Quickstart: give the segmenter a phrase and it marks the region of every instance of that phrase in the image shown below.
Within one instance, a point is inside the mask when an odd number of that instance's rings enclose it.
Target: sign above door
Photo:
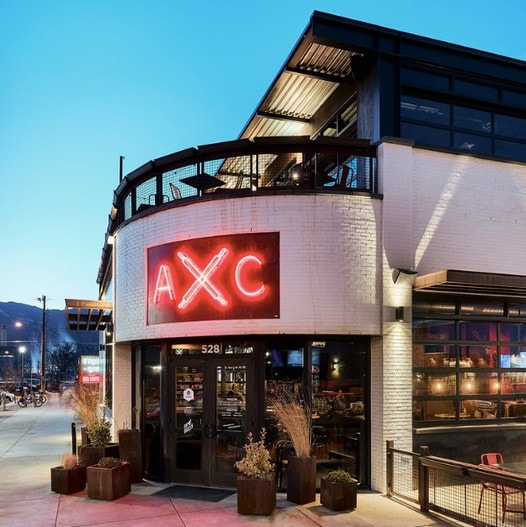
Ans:
[[[279,254],[279,232],[242,234],[200,238],[174,242],[149,248],[147,255],[147,266],[148,324],[190,321],[226,319],[279,318],[280,293]]]

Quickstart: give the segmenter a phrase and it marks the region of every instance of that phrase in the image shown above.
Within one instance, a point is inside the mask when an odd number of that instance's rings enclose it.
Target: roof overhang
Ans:
[[[473,295],[491,297],[498,297],[518,299],[526,299],[526,276],[520,275],[499,274],[467,271],[463,270],[443,270],[417,277],[414,284],[414,291],[451,294]]]
[[[112,323],[113,305],[112,301],[88,300],[66,299],[66,317],[69,330],[103,331]]]
[[[332,104],[345,104],[346,100],[332,99],[339,87],[348,96],[357,88],[352,84],[364,77],[380,55],[395,60],[432,64],[440,68],[455,69],[472,74],[508,80],[513,83],[526,81],[526,72],[522,61],[383,27],[314,10],[307,26],[240,134],[240,138],[252,138],[260,136],[299,135],[315,135],[319,124],[324,125],[331,116],[326,115],[324,124],[318,122],[316,115],[326,103],[336,112],[338,108],[332,108]]]

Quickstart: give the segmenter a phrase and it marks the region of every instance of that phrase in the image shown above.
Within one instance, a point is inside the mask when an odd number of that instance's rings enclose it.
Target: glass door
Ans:
[[[247,414],[254,403],[250,388],[252,383],[252,354],[226,356],[205,354],[200,356],[184,355],[176,356],[173,361],[173,369],[175,376],[175,425],[172,429],[173,437],[169,443],[175,447],[175,456],[171,464],[170,477],[172,481],[214,486],[234,486],[238,473],[233,464],[242,457],[247,431]]]

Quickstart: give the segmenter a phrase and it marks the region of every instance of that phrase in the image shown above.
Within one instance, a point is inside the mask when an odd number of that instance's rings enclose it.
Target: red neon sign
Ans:
[[[279,233],[259,233],[202,238],[172,243],[150,248],[148,252],[148,324],[183,321],[252,318],[279,318]]]

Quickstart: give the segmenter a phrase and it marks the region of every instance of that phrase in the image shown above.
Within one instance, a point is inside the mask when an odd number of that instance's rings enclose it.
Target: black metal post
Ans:
[[[77,444],[76,430],[76,426],[74,422],[72,422],[71,425],[72,445],[72,454],[76,455],[77,451]]]

